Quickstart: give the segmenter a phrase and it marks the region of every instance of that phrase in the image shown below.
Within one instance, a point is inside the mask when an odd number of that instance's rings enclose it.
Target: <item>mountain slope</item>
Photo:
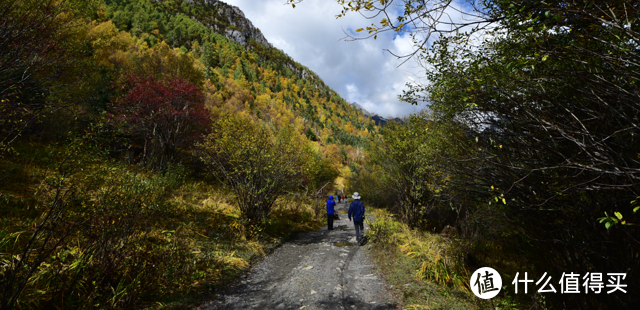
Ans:
[[[362,116],[353,107],[330,88],[310,69],[296,62],[282,51],[271,46],[258,29],[245,17],[241,10],[220,1],[203,0],[187,1],[106,0],[105,19],[110,20],[121,30],[128,31],[144,40],[152,47],[164,41],[172,48],[179,48],[183,53],[191,55],[198,60],[207,78],[216,86],[212,93],[218,107],[235,96],[241,90],[246,90],[250,93],[239,97],[231,104],[237,112],[245,109],[245,105],[260,118],[271,113],[257,102],[273,106],[279,115],[291,113],[293,118],[301,118],[304,131],[308,131],[310,137],[324,144],[335,143],[354,147],[367,145],[366,136],[376,131],[374,122]],[[229,111],[228,106],[222,111]]]

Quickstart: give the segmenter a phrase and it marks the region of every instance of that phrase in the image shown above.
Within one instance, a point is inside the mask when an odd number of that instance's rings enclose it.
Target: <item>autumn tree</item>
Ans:
[[[233,191],[237,204],[240,209],[248,227],[259,225],[267,218],[276,199],[284,194],[288,190],[299,188],[304,179],[310,157],[311,152],[307,147],[303,137],[288,127],[283,127],[274,133],[271,128],[243,115],[226,115],[215,122],[212,131],[199,146],[202,160],[209,166],[210,170],[216,177]]]
[[[314,200],[314,211],[317,218],[324,214],[324,205],[323,203],[326,198],[328,193],[332,191],[335,187],[333,183],[340,173],[338,169],[333,164],[330,158],[322,157],[319,153],[314,153],[310,159],[308,173],[303,185],[305,187],[307,194],[311,196]]]
[[[77,22],[86,8],[92,6],[96,1],[58,0],[37,1],[33,0],[17,0],[13,1],[2,1],[0,7],[0,155],[6,151],[14,140],[47,109],[61,106],[59,102],[48,97],[81,81],[73,72],[79,61],[78,53],[81,48],[76,37],[82,26]]]
[[[176,77],[198,87],[202,86],[204,78],[202,71],[195,67],[195,60],[191,55],[177,52],[169,47],[163,40],[155,46],[135,55],[133,58],[134,67],[127,69],[137,75],[151,75],[156,79],[161,80]]]
[[[452,174],[455,170],[455,159],[460,158],[462,152],[466,152],[464,133],[459,126],[449,123],[441,123],[426,119],[426,115],[413,115],[404,123],[391,123],[382,130],[382,139],[374,145],[364,170],[357,172],[349,181],[349,189],[369,194],[372,204],[391,209],[400,214],[402,220],[413,227],[422,227],[428,222],[436,226],[453,225],[456,219],[445,218],[450,207],[449,203],[454,201],[455,191],[451,188]],[[445,212],[439,209],[446,204]]]
[[[187,148],[203,137],[206,132],[211,119],[209,112],[204,107],[204,97],[197,87],[186,81],[175,78],[164,81],[159,81],[150,76],[144,78],[139,76],[131,76],[126,79],[126,84],[122,86],[124,94],[109,105],[109,117],[114,126],[118,126],[125,134],[130,135],[142,153],[140,161],[160,170],[164,170],[168,164],[176,160],[180,148]]]

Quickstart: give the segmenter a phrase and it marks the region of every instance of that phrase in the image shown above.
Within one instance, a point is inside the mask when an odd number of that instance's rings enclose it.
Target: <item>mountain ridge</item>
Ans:
[[[203,10],[198,10],[186,12],[185,7],[181,5],[173,6],[162,6],[163,9],[168,9],[174,12],[187,14],[190,18],[207,27],[211,30],[248,49],[256,49],[257,47],[252,44],[252,40],[267,49],[275,49],[290,58],[284,51],[272,45],[266,38],[259,28],[255,27],[249,18],[247,18],[242,10],[238,7],[219,0],[181,0]],[[288,69],[305,80],[309,79],[324,84],[321,78],[314,72],[291,58],[288,60],[285,59],[283,65]],[[160,3],[165,3],[167,0],[161,0]]]
[[[388,124],[388,122],[392,121],[400,123],[404,123],[403,119],[397,117],[388,119],[378,114],[370,112],[356,102],[352,102],[354,103],[351,103],[353,107],[361,112],[364,116],[369,118],[373,120],[374,121],[376,126],[384,126]]]

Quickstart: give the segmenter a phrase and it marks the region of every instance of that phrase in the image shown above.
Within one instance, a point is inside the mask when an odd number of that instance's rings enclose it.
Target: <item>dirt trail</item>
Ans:
[[[361,246],[355,245],[355,232],[353,223],[348,220],[346,214],[339,214],[342,219],[334,221],[334,230],[328,231],[325,227],[318,231],[299,234],[281,246],[273,253],[258,263],[240,281],[230,286],[224,293],[197,309],[353,309],[396,309],[396,305],[383,281],[377,273],[366,249],[369,245]],[[348,208],[347,204],[341,203],[336,205],[336,212],[345,212]]]

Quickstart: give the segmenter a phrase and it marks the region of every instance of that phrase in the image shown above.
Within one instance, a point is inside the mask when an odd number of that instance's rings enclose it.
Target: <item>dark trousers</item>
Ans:
[[[356,237],[358,241],[363,238],[363,232],[364,228],[363,225],[363,221],[357,222],[354,221],[354,224],[356,233]]]
[[[333,228],[334,214],[327,214],[327,225],[329,230],[332,230]]]

